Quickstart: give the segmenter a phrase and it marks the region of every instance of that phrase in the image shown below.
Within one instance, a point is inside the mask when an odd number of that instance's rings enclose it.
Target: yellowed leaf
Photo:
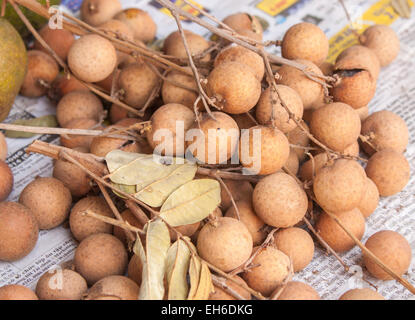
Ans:
[[[188,300],[192,300],[196,293],[199,285],[201,270],[201,262],[200,258],[194,255],[192,255],[190,261],[189,270],[190,284],[190,288],[188,296]]]
[[[205,261],[202,261],[201,264],[200,278],[198,287],[196,292],[194,296],[193,295],[193,300],[206,300],[210,297],[209,296],[213,289],[213,286],[211,274],[208,266]]]

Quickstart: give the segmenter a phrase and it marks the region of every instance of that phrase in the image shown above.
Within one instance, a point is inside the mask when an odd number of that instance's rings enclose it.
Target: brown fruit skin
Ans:
[[[184,236],[191,237],[199,230],[201,224],[200,222],[196,222],[196,223],[184,225],[176,227],[174,228],[179,232]],[[170,232],[171,241],[173,242],[177,240],[177,233],[172,230],[169,230]]]
[[[265,239],[267,235],[263,228],[265,227],[265,223],[256,215],[253,209],[252,204],[250,200],[243,200],[235,202],[235,203],[238,208],[240,221],[245,224],[250,233],[252,237],[254,246],[262,244]],[[225,217],[233,218],[238,220],[238,215],[234,206],[232,206],[225,212]]]
[[[370,137],[369,142],[379,151],[386,149],[392,149],[403,154],[408,144],[409,138],[409,130],[404,120],[399,115],[387,110],[382,111],[379,111],[372,114],[363,122],[361,131],[362,135]],[[363,148],[370,156],[376,151],[368,144],[363,142]],[[372,134],[374,138],[371,138]]]
[[[305,192],[292,177],[287,174],[281,172],[277,172],[264,178],[259,181],[254,190],[252,198],[253,202],[253,206],[256,213],[266,224],[276,227],[285,228],[294,226],[297,223],[304,217],[308,207],[308,200]]]
[[[19,202],[31,210],[35,216],[38,222],[39,229],[44,230],[48,230],[56,227],[63,223],[69,215],[69,211],[72,203],[72,197],[70,192],[61,181],[51,177],[38,177],[24,188],[19,197]]]
[[[14,177],[12,172],[10,168],[7,164],[7,163],[1,160],[0,161],[0,202],[6,200],[8,196],[9,196],[13,188],[14,181]]]
[[[320,296],[316,290],[307,284],[302,282],[296,281],[291,281],[287,283],[287,284],[280,295],[277,300],[320,300]],[[274,291],[276,292],[281,288],[278,288]]]
[[[339,159],[320,169],[317,173],[314,180],[313,188],[317,201],[325,210],[336,213],[351,210],[359,205],[365,189],[366,183],[366,176],[364,170],[359,163],[353,160]]]
[[[403,236],[396,232],[388,230],[383,230],[374,234],[366,241],[365,246],[378,258],[397,275],[402,276],[408,269],[410,265],[412,257],[412,250],[409,243]],[[379,267],[374,261],[367,256],[367,254],[363,253],[363,260],[364,264],[371,275],[378,279],[385,280],[392,280],[393,278]]]
[[[371,179],[367,178],[365,190],[362,198],[358,206],[358,208],[366,219],[368,217],[377,209],[379,202],[379,192],[375,184]]]
[[[333,218],[330,217],[327,213],[323,212],[319,217],[316,226],[316,230],[332,249],[337,252],[344,252],[352,249],[355,245],[355,243],[336,222]],[[355,210],[333,213],[352,234],[361,241],[365,231],[365,220],[359,209],[355,208]]]
[[[337,57],[335,66],[334,67],[335,70],[342,70],[363,69],[369,71],[373,78],[376,80],[378,79],[380,70],[380,65],[379,60],[374,52],[370,49],[364,46],[358,45],[353,45],[345,50]]]
[[[323,62],[323,63],[319,65],[319,67],[322,72],[325,76],[331,76],[333,74],[334,68],[334,64],[327,62]]]
[[[167,137],[163,137],[164,135],[161,130],[168,130],[172,135],[172,150],[157,150],[162,152],[163,155],[174,156],[183,156],[185,152],[185,133],[195,122],[195,117],[194,112],[184,105],[173,103],[162,106],[154,112],[151,118],[151,129],[147,131],[147,140],[150,146],[154,149],[161,144],[167,144],[167,149],[171,147],[169,143],[169,139]],[[175,127],[183,125],[184,132]],[[157,137],[161,132],[161,136]],[[155,152],[160,154],[161,152]]]
[[[206,113],[200,117],[200,127],[197,122],[193,126],[186,134],[186,135],[194,133],[193,140],[187,142],[187,148],[186,152],[190,151],[196,159],[202,162],[210,164],[218,164],[226,161],[231,158],[236,150],[239,139],[240,131],[235,121],[230,116],[223,112],[211,112],[215,119],[213,119]],[[210,153],[209,144],[213,145],[212,149],[216,144],[216,149]],[[212,135],[208,135],[210,130],[214,131]],[[193,137],[189,137],[190,140]],[[224,145],[226,149],[224,150]]]
[[[271,246],[269,246],[262,249],[257,247],[256,250],[261,250],[252,261],[252,265],[256,266],[243,274],[243,278],[251,288],[259,292],[265,296],[270,296],[273,291],[280,285],[281,285],[288,275],[290,268],[290,259],[282,252]]]
[[[263,91],[256,107],[256,118],[260,124],[267,125],[272,125],[271,116],[273,113],[274,125],[283,132],[287,133],[295,129],[297,126],[295,122],[291,120],[287,112],[281,103],[279,96],[283,100],[288,109],[298,118],[302,119],[304,110],[302,101],[300,95],[293,89],[287,86],[281,85],[277,85],[278,93],[270,87]]]
[[[290,87],[296,91],[301,97],[303,104],[304,110],[312,108],[313,104],[322,99],[324,95],[323,87],[318,83],[314,81],[309,79],[304,75],[302,71],[290,66],[285,65],[280,68],[278,72],[281,78],[277,79],[277,84],[285,85]],[[297,59],[295,62],[302,64],[306,66],[308,71],[310,71],[318,75],[323,75],[320,69],[313,63],[309,61]]]
[[[218,100],[217,104],[222,107],[224,112],[235,114],[240,114],[250,111],[257,103],[261,94],[261,84],[255,76],[251,69],[246,67],[244,64],[237,62],[228,62],[216,66],[209,75],[207,81],[207,93],[210,97],[214,97]]]
[[[247,32],[251,32],[252,34],[251,38],[255,38],[260,41],[262,41],[263,28],[257,18],[247,13],[237,13],[226,16],[222,23],[227,25],[238,33],[247,36]]]
[[[27,52],[28,60],[27,72],[22,85],[20,92],[24,96],[33,98],[42,96],[46,94],[48,90],[47,85],[50,85],[55,79],[58,75],[59,71],[59,68],[55,60],[49,55],[41,51],[35,50],[31,50]],[[40,81],[45,82],[46,86],[41,85]]]
[[[188,57],[180,35],[179,31],[172,32],[165,40],[163,51],[168,55],[170,55],[180,59],[183,59],[187,61]],[[191,52],[192,56],[200,54],[204,51],[209,47],[209,42],[201,36],[185,29],[184,32],[190,52]],[[200,60],[203,61],[210,61],[210,53]]]
[[[94,196],[90,196],[82,199],[77,202],[72,209],[70,214],[69,221],[71,231],[74,237],[80,242],[89,236],[93,234],[110,233],[112,232],[112,226],[108,224],[93,218],[89,217],[83,216],[83,211],[90,210],[95,213],[103,216],[112,218],[113,214],[111,210],[104,199],[100,197]]]
[[[6,140],[4,135],[0,131],[0,161],[5,161],[7,157],[8,152],[8,148]]]
[[[134,281],[137,285],[141,286],[143,266],[139,257],[140,256],[138,256],[134,254],[131,258],[128,267],[127,273],[129,278]]]
[[[130,225],[141,229],[144,227],[138,220],[132,212],[128,209],[127,209],[120,213],[120,214],[124,221],[128,222]],[[121,227],[115,226],[113,228],[113,235],[116,237],[126,245],[128,244],[126,236],[124,231]]]
[[[397,35],[393,29],[388,26],[384,25],[375,25],[366,29],[362,35],[360,36],[359,41],[365,46],[373,50],[379,60],[381,66],[384,67],[390,64],[398,56],[400,49],[400,41]]]
[[[360,118],[362,122],[366,120],[369,116],[369,107],[367,106],[363,107],[362,107],[358,109],[355,109],[357,113],[358,113]]]
[[[184,105],[192,110],[194,107],[194,103],[198,96],[197,91],[197,85],[193,77],[186,75],[182,73],[173,71],[168,73],[167,78],[170,81],[164,81],[161,91],[162,99],[165,104],[174,103],[180,104]],[[193,89],[195,91],[188,90],[175,85],[175,83],[188,87]]]
[[[223,289],[217,286],[214,286],[214,291],[210,293],[208,300],[237,300],[237,298],[236,298],[229,293],[228,293]],[[229,280],[224,281],[228,287],[237,293],[246,300],[251,300],[251,294],[243,288]],[[242,284],[242,283],[246,285],[246,283],[243,279],[236,275],[232,277],[236,281]]]
[[[253,191],[253,186],[247,181],[240,181],[223,179],[223,181],[228,188],[235,202],[242,200],[251,200]],[[223,185],[221,185],[221,201],[220,208],[225,211],[229,209],[232,205],[232,203],[228,193]]]
[[[125,109],[115,104],[112,104],[109,111],[109,118],[112,124],[116,124],[115,123],[124,119],[128,118],[129,114],[129,112]]]
[[[35,293],[30,289],[26,287],[21,285],[14,284],[12,285],[6,285],[2,287],[0,287],[0,300],[39,300],[39,299]]]
[[[236,122],[241,130],[244,129],[248,129],[256,125],[257,125],[257,120],[256,122],[254,115],[253,117],[252,113],[250,117],[247,112],[243,114],[236,114],[232,115],[232,117]]]
[[[208,222],[200,231],[197,241],[197,249],[200,256],[207,261],[217,267],[226,272],[228,272],[238,267],[248,260],[251,254],[253,246],[252,237],[249,231],[243,223],[233,218],[223,217],[213,221]]]
[[[29,254],[35,246],[38,238],[39,228],[35,217],[29,209],[18,203],[12,202],[0,202],[0,260],[10,262],[19,260]]]
[[[145,11],[141,10],[137,8],[129,8],[115,15],[114,19],[120,20],[126,24],[133,31],[134,37],[136,41],[150,42],[154,40],[157,30],[157,26],[154,21],[149,14]]]
[[[408,161],[404,155],[393,150],[385,149],[374,154],[369,160],[366,167],[366,174],[376,185],[381,196],[390,196],[400,192],[408,183],[410,176],[410,166]]]
[[[88,285],[92,285],[98,281],[110,275],[123,275],[127,267],[128,259],[127,252],[120,240],[113,236],[105,233],[99,233],[91,235],[83,240],[76,249],[74,261],[76,270],[78,272],[86,279]]]
[[[144,106],[152,92],[159,82],[159,79],[157,75],[151,68],[151,67],[144,63],[137,63],[126,66],[120,73],[118,79],[118,85],[119,89],[124,91],[123,97],[123,101],[129,105],[133,106],[135,108],[140,109]]]
[[[353,289],[349,290],[342,295],[339,299],[340,300],[385,300],[385,298],[377,292],[371,289],[367,288],[355,288],[357,289]]]
[[[95,283],[89,290],[85,300],[94,300],[101,297],[114,297],[115,300],[138,300],[139,290],[139,286],[132,280],[124,276],[113,275],[104,278]]]
[[[68,56],[68,64],[73,74],[82,80],[89,82],[98,82],[103,80],[109,76],[114,70],[117,64],[117,54],[114,45],[108,40],[98,35],[93,34],[89,34],[83,36],[74,42],[70,49]]]
[[[81,169],[75,165],[66,161],[60,159],[55,161],[53,172],[53,177],[57,179],[63,183],[65,187],[69,189],[73,197],[80,197],[86,195],[91,189],[91,180],[89,176]]]
[[[58,122],[62,127],[66,127],[71,120],[78,119],[92,119],[99,123],[103,114],[103,106],[100,100],[93,94],[89,92],[83,91],[74,91],[64,96],[59,102],[57,106],[57,118]]]
[[[342,151],[343,154],[355,157],[359,156],[360,150],[359,142],[356,140],[355,142],[351,144]]]
[[[301,169],[300,167],[299,175],[302,181],[312,181],[314,178],[313,174],[317,174],[319,170],[325,166],[328,162],[328,158],[326,153],[320,153],[315,156],[314,157],[314,161],[312,160],[311,159],[302,164]],[[314,168],[314,173],[313,171]]]
[[[50,29],[48,25],[45,25],[40,31],[39,29],[39,34],[43,39],[60,58],[64,61],[66,61],[70,48],[74,42],[75,38],[73,34],[69,31],[65,29]],[[35,41],[34,49],[42,51],[48,54],[50,53],[37,41]]]
[[[298,127],[296,127],[296,128],[289,132],[287,135],[289,143],[294,145],[298,145],[303,147],[307,147],[309,144],[310,140],[306,133]],[[293,148],[298,157],[300,161],[304,160],[305,156],[305,149],[299,148]],[[307,124],[303,122],[302,124],[304,128],[309,132],[309,128]]]
[[[284,36],[282,43],[282,57],[292,60],[299,59],[308,60],[317,65],[319,65],[325,61],[327,57],[329,49],[329,42],[327,37],[319,27],[313,24],[305,22],[302,22],[290,27]]]
[[[248,171],[255,174],[266,175],[274,173],[281,169],[287,161],[289,157],[290,149],[289,143],[287,138],[279,129],[270,127],[260,126],[255,126],[242,134],[239,146],[240,161],[243,167]],[[260,134],[260,141],[259,136],[256,132]],[[260,149],[260,154],[257,153]]]
[[[89,151],[92,141],[94,138],[93,136],[71,135],[61,135],[60,139],[62,146],[73,149],[76,148],[85,148]],[[98,123],[95,119],[85,118],[77,118],[72,120],[71,120],[65,124],[65,127],[71,129],[99,129]]]
[[[285,169],[289,170],[289,172],[295,175],[297,175],[299,168],[299,160],[297,155],[294,150],[294,148],[290,148],[290,151],[289,156],[284,166]]]
[[[81,15],[81,19],[87,23],[93,26],[98,26],[108,21],[114,17],[118,12],[122,10],[121,4],[119,0],[86,0],[82,2],[80,10]]]
[[[361,122],[359,116],[355,110],[348,105],[343,103],[330,103],[318,109],[313,112],[310,124],[310,131],[317,139],[335,151],[342,151],[357,140],[360,134],[361,128]]]
[[[274,243],[277,249],[278,249],[287,255],[291,259],[293,266],[293,271],[297,272],[304,269],[312,260],[314,255],[314,244],[313,240],[307,231],[300,228],[294,227],[285,229],[279,230],[276,234],[274,238]]]
[[[62,97],[71,92],[76,91],[89,91],[89,89],[85,86],[78,80],[72,75],[67,76],[59,74],[56,78],[51,87],[48,93],[49,98],[54,101],[58,101],[62,99]]]
[[[250,50],[240,46],[231,45],[221,50],[216,57],[214,63],[214,67],[224,63],[231,62],[238,62],[243,64],[251,68],[257,79],[260,81],[263,79],[265,70],[263,59],[260,55]]]
[[[55,270],[44,273],[39,279],[37,283],[36,289],[36,293],[40,300],[81,300],[84,294],[88,289],[86,281],[81,275],[74,271],[69,269],[64,269],[62,270]]]

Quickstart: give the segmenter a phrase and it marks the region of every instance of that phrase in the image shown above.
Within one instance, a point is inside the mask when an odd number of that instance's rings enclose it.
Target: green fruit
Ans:
[[[16,29],[22,37],[28,36],[30,32],[29,31],[24,24],[11,5],[7,4],[6,6],[5,17]],[[21,6],[19,7],[23,13],[29,20],[36,30],[40,29],[47,21],[47,19]],[[62,0],[50,0],[50,5],[59,5]],[[40,4],[45,5],[46,4],[46,0],[37,0]]]
[[[0,71],[0,122],[4,120],[7,116],[19,91],[25,76],[27,68],[27,52],[23,41],[19,34],[7,20],[0,18]]]

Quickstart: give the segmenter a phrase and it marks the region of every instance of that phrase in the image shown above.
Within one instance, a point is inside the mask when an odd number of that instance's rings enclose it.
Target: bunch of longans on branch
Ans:
[[[375,212],[380,197],[398,194],[409,181],[411,167],[403,154],[408,143],[408,129],[403,119],[389,110],[369,114],[368,105],[375,93],[380,70],[395,59],[399,51],[399,38],[389,26],[373,25],[361,34],[358,44],[344,50],[333,64],[327,63],[329,40],[319,27],[303,22],[292,26],[281,41],[263,42],[263,28],[258,18],[245,13],[231,14],[221,21],[201,11],[211,22],[208,29],[217,35],[209,40],[182,27],[182,17],[203,25],[200,19],[188,15],[169,1],[158,1],[171,10],[179,29],[160,42],[154,42],[157,27],[150,15],[141,9],[123,9],[119,0],[84,0],[81,10],[82,21],[66,15],[64,29],[51,29],[47,26],[34,33],[36,40],[28,52],[28,69],[20,93],[31,98],[47,95],[57,103],[56,113],[61,132],[60,147],[37,141],[27,150],[55,158],[53,177],[38,177],[25,187],[17,203],[5,201],[13,187],[13,176],[6,163],[7,145],[0,135],[0,219],[0,261],[16,261],[28,255],[37,243],[39,230],[50,230],[69,220],[70,231],[78,244],[74,260],[44,274],[38,281],[35,292],[18,284],[0,287],[0,299],[250,299],[320,299],[318,292],[305,282],[291,281],[293,274],[304,269],[313,259],[316,241],[343,263],[339,255],[359,245],[363,253],[363,264],[371,276],[384,280],[396,279],[414,293],[414,287],[403,278],[411,263],[411,249],[407,240],[395,231],[383,230],[371,235],[364,246],[360,241],[365,233],[365,219]],[[340,299],[384,299],[376,290],[366,288],[349,290]],[[30,1],[15,1],[42,15],[45,8]],[[281,45],[282,58],[267,53],[266,46]],[[62,286],[52,287],[53,277],[60,277]],[[153,159],[153,151],[165,157],[158,162]],[[171,140],[159,132],[171,132]],[[360,157],[361,146],[367,158]]]

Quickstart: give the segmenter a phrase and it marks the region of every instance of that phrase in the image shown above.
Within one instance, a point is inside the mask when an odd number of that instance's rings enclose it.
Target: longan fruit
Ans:
[[[334,68],[336,70],[342,70],[363,69],[369,71],[372,76],[375,80],[378,79],[381,67],[378,59],[375,53],[370,49],[364,46],[360,45],[354,45],[344,50],[337,58]]]
[[[244,114],[233,114],[232,117],[236,122],[241,130],[244,129],[248,129],[256,125],[257,125],[257,121],[255,119],[253,115],[246,113],[242,113]]]
[[[299,174],[300,177],[302,181],[312,181],[319,170],[326,165],[329,161],[327,154],[327,153],[323,152],[318,154],[311,159],[303,163],[300,169]]]
[[[402,191],[408,182],[410,177],[410,166],[408,161],[403,154],[389,149],[385,149],[374,154],[369,160],[366,167],[366,174],[376,185],[381,196],[390,196]]]
[[[134,254],[131,258],[128,267],[127,273],[128,277],[140,286],[141,286],[142,279],[142,275],[143,267],[140,257]]]
[[[134,214],[128,209],[126,209],[120,213],[122,219],[130,225],[141,229],[144,227],[138,220]],[[113,235],[123,242],[126,246],[127,244],[127,240],[124,229],[120,228],[122,227],[115,226],[113,228]]]
[[[76,91],[89,91],[89,89],[82,83],[71,74],[63,75],[59,74],[56,78],[52,84],[51,88],[49,89],[48,96],[54,101],[58,101],[62,99],[62,97],[71,92]]]
[[[404,237],[395,231],[386,230],[382,230],[369,237],[365,244],[366,248],[369,250],[390,269],[397,275],[402,276],[408,269],[410,265],[412,257],[412,250],[410,245]],[[363,253],[363,260],[364,264],[371,275],[378,279],[385,280],[392,280],[393,278],[377,265],[367,254]]]
[[[247,68],[244,64],[237,62],[229,62],[217,65],[209,75],[207,81],[207,94],[211,97],[217,99],[217,105],[221,107],[224,112],[235,114],[239,114],[247,112],[253,108],[257,103],[261,94],[261,85],[250,68]]]
[[[198,91],[197,85],[193,77],[176,71],[168,72],[166,79],[163,83],[161,91],[162,99],[165,104],[174,103],[180,104],[184,105],[193,110],[195,102],[198,96]],[[174,85],[177,84],[193,89],[194,90],[190,90]]]
[[[302,71],[290,66],[284,65],[278,71],[280,78],[275,81],[279,84],[288,86],[295,90],[300,96],[302,100],[304,110],[312,108],[313,104],[323,99],[324,95],[324,91],[322,85],[308,78]],[[293,61],[306,66],[308,71],[312,72],[320,76],[323,76],[323,74],[319,68],[315,64],[310,61],[298,59]]]
[[[30,289],[24,286],[15,284],[11,284],[13,285],[7,285],[0,287],[0,300],[39,300],[39,299],[35,293]]]
[[[165,40],[163,50],[166,54],[177,58],[185,60],[187,62],[188,58],[181,36],[179,31],[175,31],[170,34]],[[192,32],[188,30],[184,30],[185,37],[188,45],[188,47],[192,56],[196,56],[202,53],[209,48],[209,42],[201,36]],[[202,58],[201,61],[206,61],[206,62],[210,60],[210,54],[208,54]]]
[[[126,118],[128,118],[129,114],[129,112],[124,108],[116,104],[112,104],[109,111],[109,118],[111,123],[114,124],[117,122]]]
[[[355,288],[357,289],[352,289],[345,292],[339,299],[340,300],[385,300],[385,298],[377,292],[371,289],[367,288]]]
[[[356,140],[355,142],[351,144],[342,151],[343,154],[346,155],[356,157],[358,157],[360,152],[359,142]]]
[[[71,192],[61,181],[51,177],[37,177],[24,188],[20,195],[19,200],[20,203],[30,209],[33,213],[38,223],[39,229],[44,230],[48,230],[56,227],[64,222],[68,216],[72,201]]]
[[[224,183],[227,187],[232,195],[235,202],[242,200],[248,200],[252,198],[253,188],[251,184],[247,180],[241,181],[225,179],[222,179]],[[224,186],[221,185],[221,201],[220,208],[225,211],[229,209],[232,205],[231,199],[230,199],[229,195]]]
[[[71,231],[74,237],[80,242],[89,236],[93,234],[104,233],[112,233],[112,226],[106,223],[96,219],[82,215],[87,209],[95,213],[103,216],[112,218],[113,214],[111,210],[104,199],[100,197],[96,196],[89,196],[80,200],[75,204],[70,213],[69,222]]]
[[[36,293],[40,300],[81,300],[84,294],[88,289],[86,281],[81,275],[74,271],[69,269],[57,270],[49,271],[43,274],[39,279],[36,286]]]
[[[368,217],[377,209],[379,202],[379,192],[376,185],[375,184],[371,179],[367,178],[366,181],[366,186],[364,191],[363,196],[358,206],[358,208],[366,219]]]
[[[400,49],[400,41],[397,35],[394,30],[390,27],[385,25],[373,25],[365,30],[359,38],[360,43],[369,48],[374,52],[379,60],[381,66],[384,67],[390,64],[398,56]]]
[[[151,17],[146,11],[136,8],[130,8],[122,11],[115,15],[114,19],[119,20],[123,22],[133,31],[134,37],[136,41],[150,42],[154,40],[157,30],[157,25]]]
[[[199,234],[197,241],[197,249],[200,256],[207,261],[225,272],[228,272],[238,267],[248,260],[251,254],[253,246],[252,236],[247,228],[242,222],[232,218],[224,217],[210,221],[204,225]]]
[[[357,113],[358,113],[360,118],[362,122],[366,120],[369,115],[369,110],[368,106],[364,106],[366,107],[362,107],[358,109],[355,109]]]
[[[157,74],[153,71],[151,67],[145,63],[136,63],[126,66],[120,73],[118,79],[118,85],[119,89],[123,91],[122,100],[129,105],[133,106],[135,108],[140,109],[144,106],[155,87],[158,85],[159,81]]]
[[[29,50],[27,53],[28,60],[27,67],[27,72],[20,90],[20,93],[25,96],[33,98],[42,96],[46,94],[49,87],[58,75],[59,69],[57,62],[48,54],[38,50]]]
[[[289,172],[295,175],[297,175],[299,168],[299,160],[297,155],[293,149],[294,148],[290,148],[290,151],[289,156],[284,166]]]
[[[58,122],[62,127],[66,127],[71,120],[78,119],[92,119],[99,123],[103,115],[103,106],[100,100],[93,93],[85,91],[75,91],[69,93],[62,98],[59,102],[57,106],[57,118]]]
[[[257,40],[262,41],[263,28],[262,28],[261,24],[257,18],[247,13],[236,13],[227,16],[222,22],[238,33],[242,35],[246,36],[250,33],[253,34],[249,37]]]
[[[231,45],[221,50],[216,57],[214,63],[214,67],[224,63],[231,62],[238,62],[250,67],[258,80],[260,81],[264,78],[265,68],[263,58],[258,54],[252,51],[241,46],[235,45]]]
[[[74,164],[60,159],[55,161],[54,166],[53,173],[53,177],[61,181],[70,192],[73,197],[80,197],[86,195],[91,189],[91,179],[84,171]]]
[[[128,24],[123,21],[114,18],[105,22],[97,27],[101,30],[106,32],[111,36],[116,36],[124,40],[129,41],[134,41],[134,32],[132,28],[130,28]]]
[[[265,224],[255,213],[252,206],[250,199],[246,200],[243,200],[235,202],[239,212],[239,217],[241,222],[245,224],[250,233],[252,237],[254,246],[262,244],[265,239],[267,235],[264,230]],[[238,219],[238,215],[234,206],[232,206],[225,212],[225,217],[229,217],[231,218]]]
[[[353,108],[346,104],[337,102],[337,103],[326,104],[326,105],[314,111],[311,118],[310,129],[311,133],[320,141],[330,148],[336,151],[342,151],[352,144],[356,142],[360,134],[361,128],[361,123],[360,118]]]
[[[64,61],[66,61],[70,48],[74,42],[75,38],[73,34],[69,31],[65,29],[51,29],[47,24],[39,30],[39,34],[42,38],[60,58]],[[34,49],[42,51],[49,54],[49,51],[42,46],[39,41],[35,40]]]
[[[252,261],[253,268],[248,271],[243,273],[243,278],[251,288],[259,292],[265,296],[270,296],[273,291],[280,285],[281,285],[289,274],[290,270],[290,259],[281,251],[271,246],[263,248],[254,248],[260,251]]]
[[[77,39],[71,47],[68,56],[68,64],[73,74],[83,81],[90,82],[98,82],[103,80],[109,76],[114,70],[117,64],[117,54],[114,45],[108,40],[96,34],[89,34],[81,36],[78,40]]]
[[[19,260],[29,254],[35,246],[38,238],[39,228],[35,217],[31,210],[18,203],[12,202],[0,202],[0,260],[10,262]]]
[[[8,148],[6,140],[4,135],[0,131],[0,161],[5,161],[7,157],[8,152]]]
[[[81,19],[87,23],[93,26],[98,26],[108,21],[114,17],[118,12],[122,10],[122,6],[119,0],[86,0],[82,2],[80,10],[81,15]]]
[[[239,129],[233,118],[223,112],[212,112],[214,119],[206,113],[200,116],[200,123],[195,123],[191,129],[186,134],[187,148],[186,152],[191,152],[196,159],[207,164],[218,164],[226,161],[231,158],[234,153],[237,149],[237,145],[239,141]],[[192,137],[194,139],[189,141]]]
[[[317,65],[319,65],[325,61],[328,55],[329,47],[329,42],[327,37],[323,31],[317,26],[311,23],[303,22],[294,25],[288,29],[283,38],[281,48],[283,57],[292,60],[299,59],[308,60]]]
[[[278,227],[285,228],[293,226],[299,222],[304,216],[308,207],[308,199],[306,193],[298,184],[294,178],[287,174],[280,172],[278,172],[261,179],[255,188],[252,196],[253,206],[256,213],[265,223],[274,227]]]
[[[295,145],[302,147],[307,147],[309,144],[310,140],[306,132],[299,127],[298,126],[291,131],[287,133],[287,137],[290,144]],[[300,161],[304,160],[305,156],[305,151],[307,151],[303,148],[301,148],[293,147],[294,150],[298,157]],[[301,122],[306,131],[309,132],[309,128],[307,124],[305,122]]]
[[[200,221],[195,223],[175,227],[174,229],[176,230],[184,236],[191,237],[198,231],[201,225]],[[177,239],[177,233],[170,229],[170,235],[172,242],[176,241]]]
[[[10,168],[7,164],[7,163],[1,160],[0,161],[0,202],[6,200],[12,191],[14,183],[14,177],[12,172]]]
[[[309,285],[305,283],[298,281],[289,281],[286,285],[281,294],[279,295],[278,300],[320,300],[320,297],[317,291]],[[281,288],[276,288],[275,292],[280,289]]]
[[[319,217],[316,224],[316,229],[319,234],[335,252],[344,252],[352,249],[355,245],[355,243],[351,237],[338,225],[336,221],[325,212],[323,212]],[[365,220],[360,210],[356,208],[348,211],[333,213],[350,232],[361,241],[365,231]]]
[[[399,115],[387,110],[382,110],[372,114],[363,122],[361,131],[362,135],[369,137],[369,141],[376,149],[377,152],[385,149],[391,149],[401,153],[405,152],[409,139],[409,130],[404,120]],[[363,148],[368,155],[372,155],[375,151],[368,143],[362,142]]]
[[[157,148],[157,153],[170,156],[183,156],[185,152],[185,132],[192,127],[195,122],[195,115],[193,111],[184,105],[175,103],[171,103],[162,106],[154,112],[150,120],[151,122],[151,129],[147,131],[147,140],[149,144],[153,149]],[[160,145],[165,147],[162,150],[156,147]],[[163,132],[167,130],[168,132]]]
[[[314,181],[313,188],[318,204],[326,210],[334,213],[352,210],[358,206],[362,198],[366,184],[366,175],[364,170],[357,161],[344,159],[338,159],[321,168],[316,174]]]
[[[61,135],[60,140],[62,146],[73,149],[76,148],[85,148],[89,151],[92,141],[94,138],[93,136],[71,135]],[[95,119],[87,118],[77,118],[65,123],[65,127],[71,129],[100,129],[98,123]]]
[[[240,142],[240,161],[242,165],[247,171],[262,175],[267,175],[276,172],[282,168],[289,158],[290,148],[287,137],[277,128],[262,126],[256,126],[249,129],[242,136]]]
[[[333,74],[334,68],[334,64],[327,62],[323,62],[323,63],[319,65],[319,67],[322,72],[325,76],[331,76]]]
[[[277,85],[278,94],[272,86],[263,91],[256,107],[256,118],[260,124],[267,125],[273,124],[284,133],[294,130],[297,126],[295,122],[290,117],[286,110],[283,106],[279,97],[280,97],[292,114],[297,118],[302,119],[304,110],[302,101],[300,95],[293,89],[284,85]]]
[[[124,276],[117,275],[113,275],[104,278],[95,283],[89,290],[85,300],[95,300],[100,297],[106,297],[110,298],[113,297],[117,300],[138,300],[139,290],[139,286],[132,280]]]
[[[274,241],[276,248],[286,254],[290,258],[293,265],[293,271],[296,272],[302,270],[312,261],[314,254],[314,244],[313,240],[307,231],[300,228],[294,227],[289,228],[280,230],[275,234]]]
[[[236,298],[222,288],[217,286],[214,286],[214,291],[210,293],[208,300],[237,300],[237,298]],[[230,280],[227,279],[225,282],[227,286],[246,300],[251,300],[251,295],[247,290],[236,284]],[[231,278],[233,279],[239,283],[247,285],[246,284],[246,283],[243,279],[236,275],[235,275]]]
[[[76,271],[80,273],[86,280],[89,285],[92,285],[98,281],[108,276],[115,275],[123,275],[126,269],[128,261],[127,251],[121,241],[112,235],[104,233],[97,233],[89,236],[82,241],[76,249],[74,261]]]

